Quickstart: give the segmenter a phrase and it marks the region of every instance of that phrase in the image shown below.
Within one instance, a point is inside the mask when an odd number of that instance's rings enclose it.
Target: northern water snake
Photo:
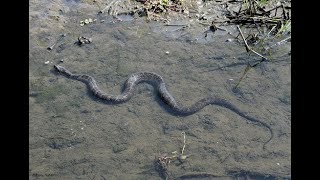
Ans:
[[[173,97],[168,91],[166,87],[165,83],[162,77],[156,73],[150,72],[141,72],[135,73],[129,76],[124,85],[124,89],[120,95],[113,95],[105,93],[99,88],[94,78],[91,76],[83,74],[74,74],[65,68],[59,65],[55,65],[54,68],[59,72],[69,78],[84,82],[88,87],[90,92],[92,92],[94,96],[100,99],[108,102],[121,103],[128,101],[134,94],[135,86],[142,82],[152,82],[160,97],[163,102],[169,106],[172,110],[181,115],[189,115],[193,114],[197,112],[209,104],[216,105],[226,108],[234,112],[240,116],[252,122],[257,123],[263,126],[269,130],[271,134],[270,138],[265,142],[263,147],[264,149],[266,144],[273,138],[273,132],[270,126],[264,122],[261,121],[248,115],[229,102],[223,99],[215,97],[207,97],[200,100],[188,107],[183,106],[177,102]]]

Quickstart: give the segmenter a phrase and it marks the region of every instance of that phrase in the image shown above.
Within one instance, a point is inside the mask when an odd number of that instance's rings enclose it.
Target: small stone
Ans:
[[[50,61],[46,61],[45,63],[46,65],[50,63]]]
[[[232,42],[232,39],[227,39],[226,42]]]
[[[279,166],[280,166],[280,163],[275,163]]]
[[[92,23],[93,21],[90,17],[88,20],[89,23]]]
[[[207,20],[207,17],[204,15],[203,15],[199,17],[199,20]]]
[[[180,160],[184,160],[188,157],[185,155],[180,155],[179,158]]]
[[[84,21],[85,24],[88,24],[89,22],[88,18],[87,20],[86,18]]]
[[[101,20],[100,23],[106,22],[105,21],[105,20]]]
[[[167,51],[164,53],[168,54],[171,52]]]
[[[126,144],[122,144],[118,145],[119,144],[115,145],[114,144],[113,148],[112,148],[114,153],[118,153],[127,149],[127,145]]]
[[[91,113],[91,111],[89,110],[85,110],[87,109],[83,110],[82,109],[81,113]]]
[[[60,62],[64,62],[64,59],[61,59]]]

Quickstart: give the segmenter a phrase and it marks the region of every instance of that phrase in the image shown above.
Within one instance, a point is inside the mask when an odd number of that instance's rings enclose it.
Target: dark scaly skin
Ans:
[[[69,78],[81,81],[87,84],[90,91],[98,98],[104,100],[108,102],[118,103],[122,103],[128,101],[134,94],[135,86],[142,82],[153,82],[153,84],[158,91],[160,97],[170,108],[176,112],[181,115],[189,115],[193,114],[197,112],[209,104],[216,105],[226,108],[234,112],[240,116],[252,122],[257,123],[263,126],[269,130],[272,136],[264,143],[263,148],[264,150],[266,145],[273,137],[273,131],[269,125],[255,118],[249,116],[240,110],[235,106],[229,102],[223,99],[214,97],[210,97],[204,98],[198,101],[189,107],[185,107],[178,104],[166,88],[163,78],[159,75],[155,73],[151,72],[141,72],[135,73],[129,76],[125,83],[124,87],[124,91],[119,95],[113,95],[107,94],[100,90],[95,80],[92,76],[80,74],[74,74],[69,71],[65,68],[59,65],[55,65],[54,68],[59,72]]]

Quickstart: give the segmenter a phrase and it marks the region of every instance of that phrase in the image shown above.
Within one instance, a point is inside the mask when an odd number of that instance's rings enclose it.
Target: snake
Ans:
[[[226,108],[230,110],[249,121],[259,124],[269,130],[271,135],[269,139],[265,143],[264,141],[263,149],[265,149],[265,145],[274,137],[273,132],[270,126],[264,122],[248,115],[232,104],[226,100],[218,97],[209,97],[203,98],[199,100],[192,105],[187,107],[182,105],[176,101],[167,89],[166,85],[162,77],[156,73],[152,72],[139,72],[131,74],[124,83],[124,87],[121,94],[117,95],[108,94],[101,90],[98,86],[96,80],[92,76],[84,74],[75,74],[71,72],[64,67],[60,65],[54,65],[54,69],[59,73],[67,77],[68,78],[80,81],[86,84],[90,92],[97,98],[110,103],[122,103],[126,102],[133,97],[135,88],[139,83],[145,82],[150,84],[154,86],[157,91],[159,97],[168,107],[179,115],[186,116],[191,115],[199,111],[208,105],[215,105]]]

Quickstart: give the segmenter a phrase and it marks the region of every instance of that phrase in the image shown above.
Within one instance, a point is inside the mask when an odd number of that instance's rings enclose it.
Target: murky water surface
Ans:
[[[208,28],[204,26],[165,26],[160,22],[152,22],[146,23],[144,18],[133,18],[129,16],[120,16],[122,22],[103,14],[97,15],[98,11],[105,6],[106,2],[98,1],[62,0],[46,1],[30,0],[30,16],[29,87],[30,91],[29,104],[29,134],[30,179],[161,179],[153,164],[155,157],[166,152],[170,157],[174,151],[181,152],[183,145],[182,131],[186,133],[185,155],[190,155],[184,162],[172,161],[169,168],[171,178],[188,177],[183,175],[194,173],[209,173],[219,176],[241,177],[246,175],[254,179],[269,177],[270,179],[291,177],[291,57],[287,54],[290,50],[290,43],[277,47],[272,53],[272,61],[267,61],[251,69],[246,75],[237,90],[233,89],[245,70],[246,65],[261,60],[256,55],[247,53],[243,44],[225,31],[207,32]],[[138,86],[134,97],[126,103],[115,105],[109,105],[99,101],[90,94],[84,84],[54,73],[53,65],[60,64],[73,72],[87,74],[93,76],[104,91],[113,94],[120,94],[123,83],[130,74],[140,71],[152,71],[161,75],[165,80],[169,91],[182,104],[189,105],[206,96],[217,95],[228,100],[250,115],[270,125],[274,133],[274,138],[262,149],[263,144],[270,136],[269,130],[240,117],[228,109],[210,105],[195,114],[183,117],[170,113],[159,99],[152,85],[142,84]],[[79,46],[76,42],[80,35],[92,39],[92,43]],[[97,19],[93,22],[81,27],[79,22],[88,18]],[[236,35],[236,26],[223,27]],[[46,49],[55,43],[62,34],[66,35],[50,50]]]

